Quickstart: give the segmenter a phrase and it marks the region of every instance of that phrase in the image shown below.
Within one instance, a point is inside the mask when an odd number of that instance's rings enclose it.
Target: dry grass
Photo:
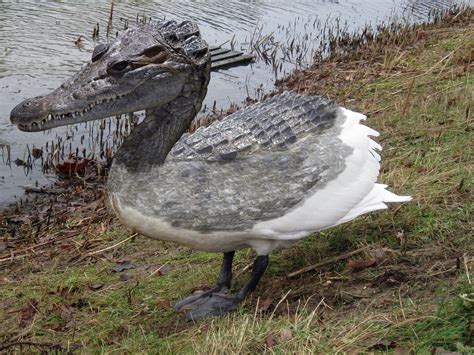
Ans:
[[[220,262],[220,255],[194,252],[182,247],[134,237],[116,221],[105,206],[102,182],[82,178],[63,192],[2,212],[0,255],[0,350],[49,350],[88,352],[199,353],[313,353],[403,351],[429,352],[444,349],[468,353],[473,351],[473,285],[474,247],[472,241],[472,117],[473,87],[472,68],[474,41],[471,9],[433,25],[398,32],[398,37],[389,31],[371,42],[353,44],[354,52],[349,51],[350,43],[336,43],[330,58],[318,62],[309,70],[297,72],[280,84],[282,89],[288,88],[311,94],[324,93],[351,109],[368,113],[368,124],[382,133],[379,140],[384,146],[381,180],[398,193],[414,195],[416,201],[373,214],[303,240],[292,248],[274,253],[270,267],[260,286],[238,311],[226,317],[189,324],[169,308],[170,304],[194,290],[211,287]],[[242,284],[253,255],[247,250],[236,255],[236,285]],[[109,270],[125,259],[136,267],[117,274]],[[286,277],[290,273],[314,264],[319,265],[294,277]]]

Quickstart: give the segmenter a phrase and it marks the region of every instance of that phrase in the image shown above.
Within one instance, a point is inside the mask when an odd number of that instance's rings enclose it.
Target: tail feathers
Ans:
[[[363,214],[377,210],[382,209],[386,209],[387,205],[384,203],[397,202],[407,202],[413,199],[409,196],[399,196],[387,190],[386,191],[387,185],[381,184],[375,184],[373,188],[367,196],[347,213],[343,218],[339,220],[337,224],[345,223]]]
[[[399,196],[393,193],[386,189],[388,186],[384,184],[375,184],[373,189],[369,195],[374,192],[378,194],[381,194],[384,202],[407,202],[412,200],[412,196]]]

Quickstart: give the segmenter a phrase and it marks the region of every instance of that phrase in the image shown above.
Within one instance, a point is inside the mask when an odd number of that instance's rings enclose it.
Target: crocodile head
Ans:
[[[195,24],[188,22],[177,23],[173,20],[126,30],[116,39],[107,44],[101,44],[95,47],[90,61],[77,73],[49,94],[24,100],[13,109],[10,116],[11,122],[24,131],[41,131],[64,125],[68,125],[161,106],[179,96],[187,82],[200,71],[209,77],[208,65],[209,57],[207,44],[200,38],[199,31]]]

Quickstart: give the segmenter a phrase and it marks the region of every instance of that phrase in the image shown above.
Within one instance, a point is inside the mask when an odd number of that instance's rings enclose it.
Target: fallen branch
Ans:
[[[294,277],[299,275],[319,268],[323,266],[331,264],[338,261],[346,259],[363,251],[367,249],[367,247],[364,247],[359,249],[327,259],[325,261],[312,265],[307,266],[299,270],[293,272],[287,275],[288,278]]]
[[[17,255],[16,257],[13,253],[11,256],[0,259],[0,263],[2,263],[8,261],[12,261],[18,259],[23,258],[27,256],[26,254],[22,255]]]

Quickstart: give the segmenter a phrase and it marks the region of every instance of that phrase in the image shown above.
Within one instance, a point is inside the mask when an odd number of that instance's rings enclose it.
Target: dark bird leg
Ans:
[[[232,252],[228,252],[224,253],[224,255],[217,286],[220,290],[224,288],[230,290],[232,281],[232,268],[233,260],[235,253],[235,251],[230,251]]]
[[[250,293],[254,291],[259,281],[267,268],[269,259],[267,255],[257,257],[254,262],[250,280],[245,284],[239,292],[234,295],[229,293],[232,277],[232,264],[234,252],[224,253],[224,257],[219,277],[217,286],[210,290],[199,294],[190,296],[177,303],[174,308],[179,311],[185,309],[191,311],[185,315],[187,320],[197,320],[209,316],[220,316],[236,308],[239,303]]]
[[[253,267],[250,280],[248,281],[236,295],[236,298],[239,299],[239,302],[243,300],[247,295],[254,291],[257,285],[267,268],[268,267],[269,259],[268,255],[259,255],[254,261]]]
[[[213,294],[230,290],[232,279],[232,268],[233,258],[236,252],[234,251],[224,253],[223,260],[219,276],[217,286],[207,291],[199,293],[198,294],[189,296],[175,304],[174,307],[175,310],[180,310],[184,308],[190,304],[195,304],[197,300],[204,300],[209,297]]]

